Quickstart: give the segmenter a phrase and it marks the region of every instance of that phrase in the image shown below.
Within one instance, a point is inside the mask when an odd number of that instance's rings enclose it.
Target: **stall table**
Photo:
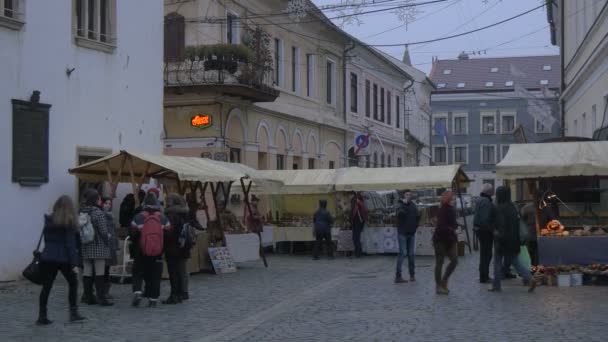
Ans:
[[[608,258],[608,236],[572,236],[564,237],[542,236],[538,238],[538,250],[543,252],[539,254],[539,261],[541,265],[549,266],[566,265],[587,265],[599,263],[605,263]]]

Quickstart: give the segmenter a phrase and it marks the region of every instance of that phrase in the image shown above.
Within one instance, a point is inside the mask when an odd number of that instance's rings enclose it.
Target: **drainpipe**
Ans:
[[[565,62],[564,53],[565,43],[564,41],[565,37],[564,30],[565,12],[564,8],[566,3],[562,0],[560,11],[560,38],[561,48],[560,55],[561,63],[560,70],[560,94],[559,103],[561,119],[561,136],[565,137],[566,133],[565,106],[565,102],[562,96],[566,88],[564,80],[565,74]],[[558,1],[558,5],[560,4]]]
[[[343,148],[345,164],[344,166],[348,167],[350,162],[348,154],[347,140],[347,136],[349,132],[349,129],[347,119],[347,100],[346,96],[347,78],[347,53],[355,49],[356,45],[354,41],[350,41],[350,46],[344,49],[343,54],[343,87],[342,91],[343,95],[343,119],[345,124],[346,130],[343,139]]]

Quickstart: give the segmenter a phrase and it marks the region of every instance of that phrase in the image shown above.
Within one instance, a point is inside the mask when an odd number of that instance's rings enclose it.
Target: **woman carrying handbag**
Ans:
[[[53,323],[47,317],[47,306],[49,295],[57,274],[59,270],[69,284],[70,321],[80,321],[86,319],[78,313],[77,298],[78,285],[77,274],[77,267],[79,263],[78,246],[79,239],[78,220],[73,202],[69,196],[63,195],[54,203],[52,215],[45,216],[45,225],[43,230],[44,242],[44,249],[40,255],[39,270],[43,287],[39,299],[39,315],[36,324],[41,325],[47,325]]]

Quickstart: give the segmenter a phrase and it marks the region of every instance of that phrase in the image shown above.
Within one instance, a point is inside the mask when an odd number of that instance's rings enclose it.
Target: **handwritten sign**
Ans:
[[[219,247],[215,248],[208,248],[209,255],[214,269],[216,274],[228,273],[232,273],[237,271],[236,265],[232,256],[228,248],[226,247]]]
[[[196,114],[198,115],[194,115],[191,119],[191,126],[195,128],[204,129],[210,127],[212,124],[212,120],[210,115],[202,115]]]

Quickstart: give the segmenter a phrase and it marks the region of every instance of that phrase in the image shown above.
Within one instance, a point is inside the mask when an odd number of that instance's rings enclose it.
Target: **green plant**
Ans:
[[[253,52],[247,47],[241,44],[214,44],[210,45],[190,46],[185,49],[186,58],[192,60],[197,57],[202,60],[208,60],[212,59],[223,60],[228,60],[238,62],[249,62],[252,58]]]
[[[252,53],[250,63],[244,66],[241,71],[241,80],[248,83],[260,84],[263,83],[264,76],[273,72],[273,55],[270,49],[271,41],[271,36],[262,27],[258,26],[253,28],[248,26],[246,28],[246,34],[248,37],[246,46]]]

